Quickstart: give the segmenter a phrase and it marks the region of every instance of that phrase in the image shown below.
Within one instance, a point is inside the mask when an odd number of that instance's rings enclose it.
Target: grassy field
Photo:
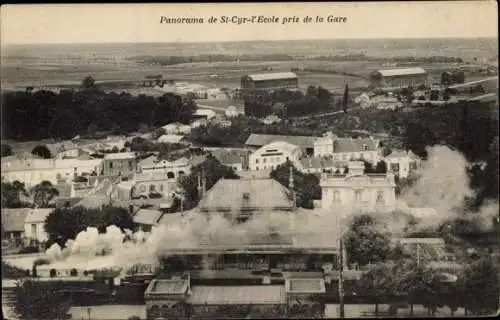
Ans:
[[[41,61],[19,65],[12,62],[7,63],[2,66],[2,87],[7,88],[22,88],[29,86],[78,85],[85,76],[91,75],[97,80],[137,80],[144,79],[146,75],[157,74],[162,74],[164,78],[201,84],[213,88],[218,87],[239,88],[241,76],[251,73],[276,72],[287,72],[293,68],[327,70],[342,73],[352,74],[357,76],[348,76],[332,73],[298,72],[300,87],[305,88],[310,85],[320,85],[331,90],[337,90],[343,88],[346,83],[351,87],[363,87],[367,85],[366,80],[371,72],[385,67],[380,63],[365,61],[342,62],[307,60],[299,61],[269,61],[265,62],[257,61],[226,62],[210,63],[191,63],[168,66],[146,65],[124,60],[107,63],[99,62],[87,62],[83,60],[75,64],[62,63],[58,64],[52,61],[45,63]],[[452,64],[441,64],[419,65],[435,76],[444,70],[452,68]],[[396,67],[416,66],[414,64],[401,64]]]

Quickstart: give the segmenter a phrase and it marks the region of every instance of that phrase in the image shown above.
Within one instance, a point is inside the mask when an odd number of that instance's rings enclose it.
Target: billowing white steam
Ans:
[[[93,268],[126,265],[140,263],[148,264],[157,262],[158,258],[167,254],[169,250],[196,248],[205,244],[215,245],[219,244],[226,245],[249,244],[275,233],[283,235],[302,234],[302,244],[336,246],[340,230],[345,228],[347,221],[345,216],[346,208],[333,207],[314,211],[304,210],[295,221],[290,220],[290,213],[273,213],[257,215],[243,224],[233,224],[222,216],[213,216],[208,220],[205,215],[198,213],[190,213],[176,224],[155,226],[150,233],[137,232],[133,234],[129,231],[124,234],[115,226],[108,227],[106,234],[98,234],[97,229],[91,227],[77,235],[76,239],[68,241],[63,250],[56,244],[47,250],[47,254],[55,263],[62,262],[85,267],[91,259]],[[419,227],[436,227],[445,219],[458,216],[473,216],[462,211],[464,197],[474,195],[469,186],[469,180],[466,172],[467,162],[461,154],[444,146],[428,147],[429,158],[423,165],[419,178],[413,187],[403,190],[397,206],[401,214],[377,214],[376,219],[385,223],[391,233],[402,233],[410,215],[415,214],[409,207],[434,208],[434,214],[420,220]],[[491,221],[491,216],[498,213],[498,204],[487,204],[480,212],[473,215],[480,218],[484,221]],[[124,241],[126,236],[133,241]],[[106,257],[97,257],[106,253]],[[328,235],[323,237],[317,235]]]
[[[55,244],[45,252],[55,264],[66,265],[71,264],[86,268],[90,260],[99,260],[98,265],[102,268],[106,267],[131,265],[139,263],[146,264],[153,264],[157,262],[159,257],[167,255],[170,250],[181,249],[195,249],[205,245],[225,245],[232,246],[248,244],[266,240],[272,233],[283,236],[284,241],[290,241],[290,236],[295,234],[306,235],[301,237],[301,244],[308,245],[308,241],[321,246],[336,246],[338,230],[340,226],[332,221],[328,215],[318,215],[312,212],[303,212],[297,213],[298,218],[295,223],[290,220],[290,213],[282,213],[275,212],[258,214],[243,224],[233,224],[227,219],[218,215],[211,215],[210,219],[199,213],[193,213],[183,218],[176,224],[155,226],[150,233],[137,232],[133,234],[129,231],[124,234],[115,226],[108,227],[106,233],[100,235],[95,228],[88,228],[77,235],[75,240],[68,240],[64,249]],[[133,241],[124,241],[127,236]],[[98,257],[105,253],[106,257]]]

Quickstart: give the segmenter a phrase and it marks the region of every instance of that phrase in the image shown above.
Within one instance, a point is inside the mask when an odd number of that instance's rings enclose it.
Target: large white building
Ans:
[[[84,173],[91,174],[92,172],[99,174],[102,162],[102,159],[91,159],[87,160],[73,159],[17,159],[4,161],[2,158],[2,181],[8,182],[19,181],[25,183],[26,187],[31,187],[43,181],[49,181],[55,185],[58,181],[65,180],[71,181],[75,175],[81,175]]]
[[[278,165],[282,164],[290,160],[296,167],[302,154],[300,147],[283,141],[275,141],[260,148],[250,155],[249,160],[249,170],[253,171],[264,170],[271,170],[275,169]]]
[[[319,157],[332,156],[334,161],[344,161],[365,160],[372,163],[377,163],[380,159],[379,141],[372,138],[359,138],[355,139],[351,138],[340,138],[328,131],[323,137],[317,138],[314,142],[314,157]]]
[[[322,196],[321,207],[325,209],[333,207],[338,207],[348,213],[369,212],[390,212],[395,210],[396,201],[395,190],[396,186],[393,173],[381,174],[364,174],[364,163],[360,161],[349,162],[347,174],[322,174],[320,184],[322,191]]]

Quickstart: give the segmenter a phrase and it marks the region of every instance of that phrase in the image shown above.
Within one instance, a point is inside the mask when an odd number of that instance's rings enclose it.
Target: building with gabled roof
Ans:
[[[410,174],[416,172],[420,168],[422,163],[422,159],[416,155],[410,150],[393,150],[390,154],[384,157],[384,161],[387,165],[387,168],[391,171],[397,176],[401,178],[407,178]]]
[[[21,244],[24,237],[25,230],[24,225],[26,217],[31,209],[29,208],[2,208],[1,213],[2,236],[2,240],[5,239],[9,240],[12,244]]]
[[[241,90],[245,91],[256,90],[291,89],[295,89],[299,87],[298,79],[297,75],[292,72],[283,72],[279,73],[270,73],[254,74],[246,75],[241,78]]]
[[[257,211],[280,210],[288,211],[293,210],[293,202],[289,190],[273,179],[238,180],[234,179],[220,179],[212,188],[205,193],[198,206],[198,210],[202,212],[221,212],[242,211]]]
[[[303,153],[301,148],[299,146],[283,141],[275,141],[263,146],[252,153],[249,157],[249,170],[253,171],[266,170],[274,170],[276,167],[289,161],[293,163],[296,166]]]
[[[271,143],[275,141],[281,141],[289,143],[298,146],[306,152],[304,153],[312,153],[314,148],[314,142],[318,137],[306,136],[298,136],[280,135],[260,134],[256,134],[252,133],[247,139],[245,143],[245,147],[251,150],[255,150],[263,146]]]
[[[48,240],[48,236],[45,231],[44,226],[46,219],[50,213],[55,210],[52,208],[36,208],[34,209],[30,209],[27,214],[24,221],[24,235],[28,242],[33,243],[43,243]]]
[[[380,158],[380,154],[379,141],[371,137],[367,138],[340,138],[328,131],[323,137],[316,138],[314,142],[314,156],[317,157],[331,156],[334,161],[343,161],[364,160],[373,163],[377,163]]]
[[[377,88],[404,88],[411,87],[415,88],[420,85],[425,85],[427,82],[427,72],[423,68],[417,67],[412,68],[391,69],[385,70],[378,70],[371,73],[370,78],[370,82],[372,87]]]

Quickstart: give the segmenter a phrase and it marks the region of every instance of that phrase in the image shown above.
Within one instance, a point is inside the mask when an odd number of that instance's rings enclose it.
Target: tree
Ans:
[[[166,132],[164,128],[157,128],[154,132],[152,136],[153,139],[155,140],[162,136],[166,134]]]
[[[123,231],[126,229],[130,230],[134,230],[134,223],[132,217],[127,210],[122,208],[116,207],[107,207],[103,209],[101,226],[105,228],[108,226],[114,225],[119,228]]]
[[[44,145],[37,145],[32,149],[31,153],[36,156],[46,159],[48,159],[52,158],[52,156],[50,150]]]
[[[27,198],[28,194],[26,190],[24,184],[16,180],[12,183],[1,183],[1,200],[2,208],[18,208],[22,206],[21,195],[26,196]]]
[[[48,215],[43,227],[49,236],[49,241],[57,243],[63,247],[68,239],[74,239],[82,231],[89,227],[97,227],[100,233],[105,233],[108,226],[114,225],[120,228],[122,231],[126,229],[134,231],[134,226],[133,221],[126,209],[114,207],[106,207],[102,210],[96,209],[88,209],[81,207],[76,207],[72,208],[57,208]]]
[[[347,113],[349,98],[349,92],[348,85],[346,84],[343,96],[342,103],[342,108],[345,114],[346,113]]]
[[[95,81],[93,77],[89,75],[90,76],[86,76],[82,81],[81,86],[82,89],[87,89],[94,88],[95,86]]]
[[[179,183],[185,194],[184,208],[187,209],[194,208],[200,199],[200,195],[198,193],[198,176],[205,180],[206,186],[206,190],[209,190],[220,178],[229,179],[239,179],[232,168],[222,165],[216,158],[209,154],[204,161],[198,165],[192,167],[190,174],[179,178]]]
[[[1,157],[4,157],[12,155],[13,153],[11,148],[10,145],[5,144],[1,144]]]
[[[66,319],[70,308],[70,302],[67,296],[59,293],[61,286],[59,282],[41,282],[29,280],[25,280],[14,289],[14,299],[13,306],[15,313],[19,315],[21,319],[38,320],[55,319],[53,320]]]
[[[470,263],[459,278],[459,284],[460,288],[465,294],[465,308],[474,315],[491,315],[497,312],[499,306],[498,301],[499,284],[498,277],[498,267],[494,265],[493,260],[489,257]]]
[[[376,223],[375,219],[371,216],[366,214],[355,216],[345,236],[345,242],[349,263],[356,263],[362,266],[372,263],[385,261],[391,255],[390,237],[388,233],[383,231],[382,227]]]
[[[50,181],[43,181],[31,188],[31,191],[35,205],[41,208],[45,208],[48,207],[50,201],[55,197],[59,195],[59,191],[54,187]]]
[[[290,167],[293,171],[294,185],[296,196],[297,206],[310,209],[314,208],[313,199],[320,199],[321,195],[321,189],[319,185],[319,180],[314,174],[305,174],[297,170],[289,160],[286,163],[279,165],[270,173],[270,177],[277,181],[282,185],[287,188],[289,187]]]

